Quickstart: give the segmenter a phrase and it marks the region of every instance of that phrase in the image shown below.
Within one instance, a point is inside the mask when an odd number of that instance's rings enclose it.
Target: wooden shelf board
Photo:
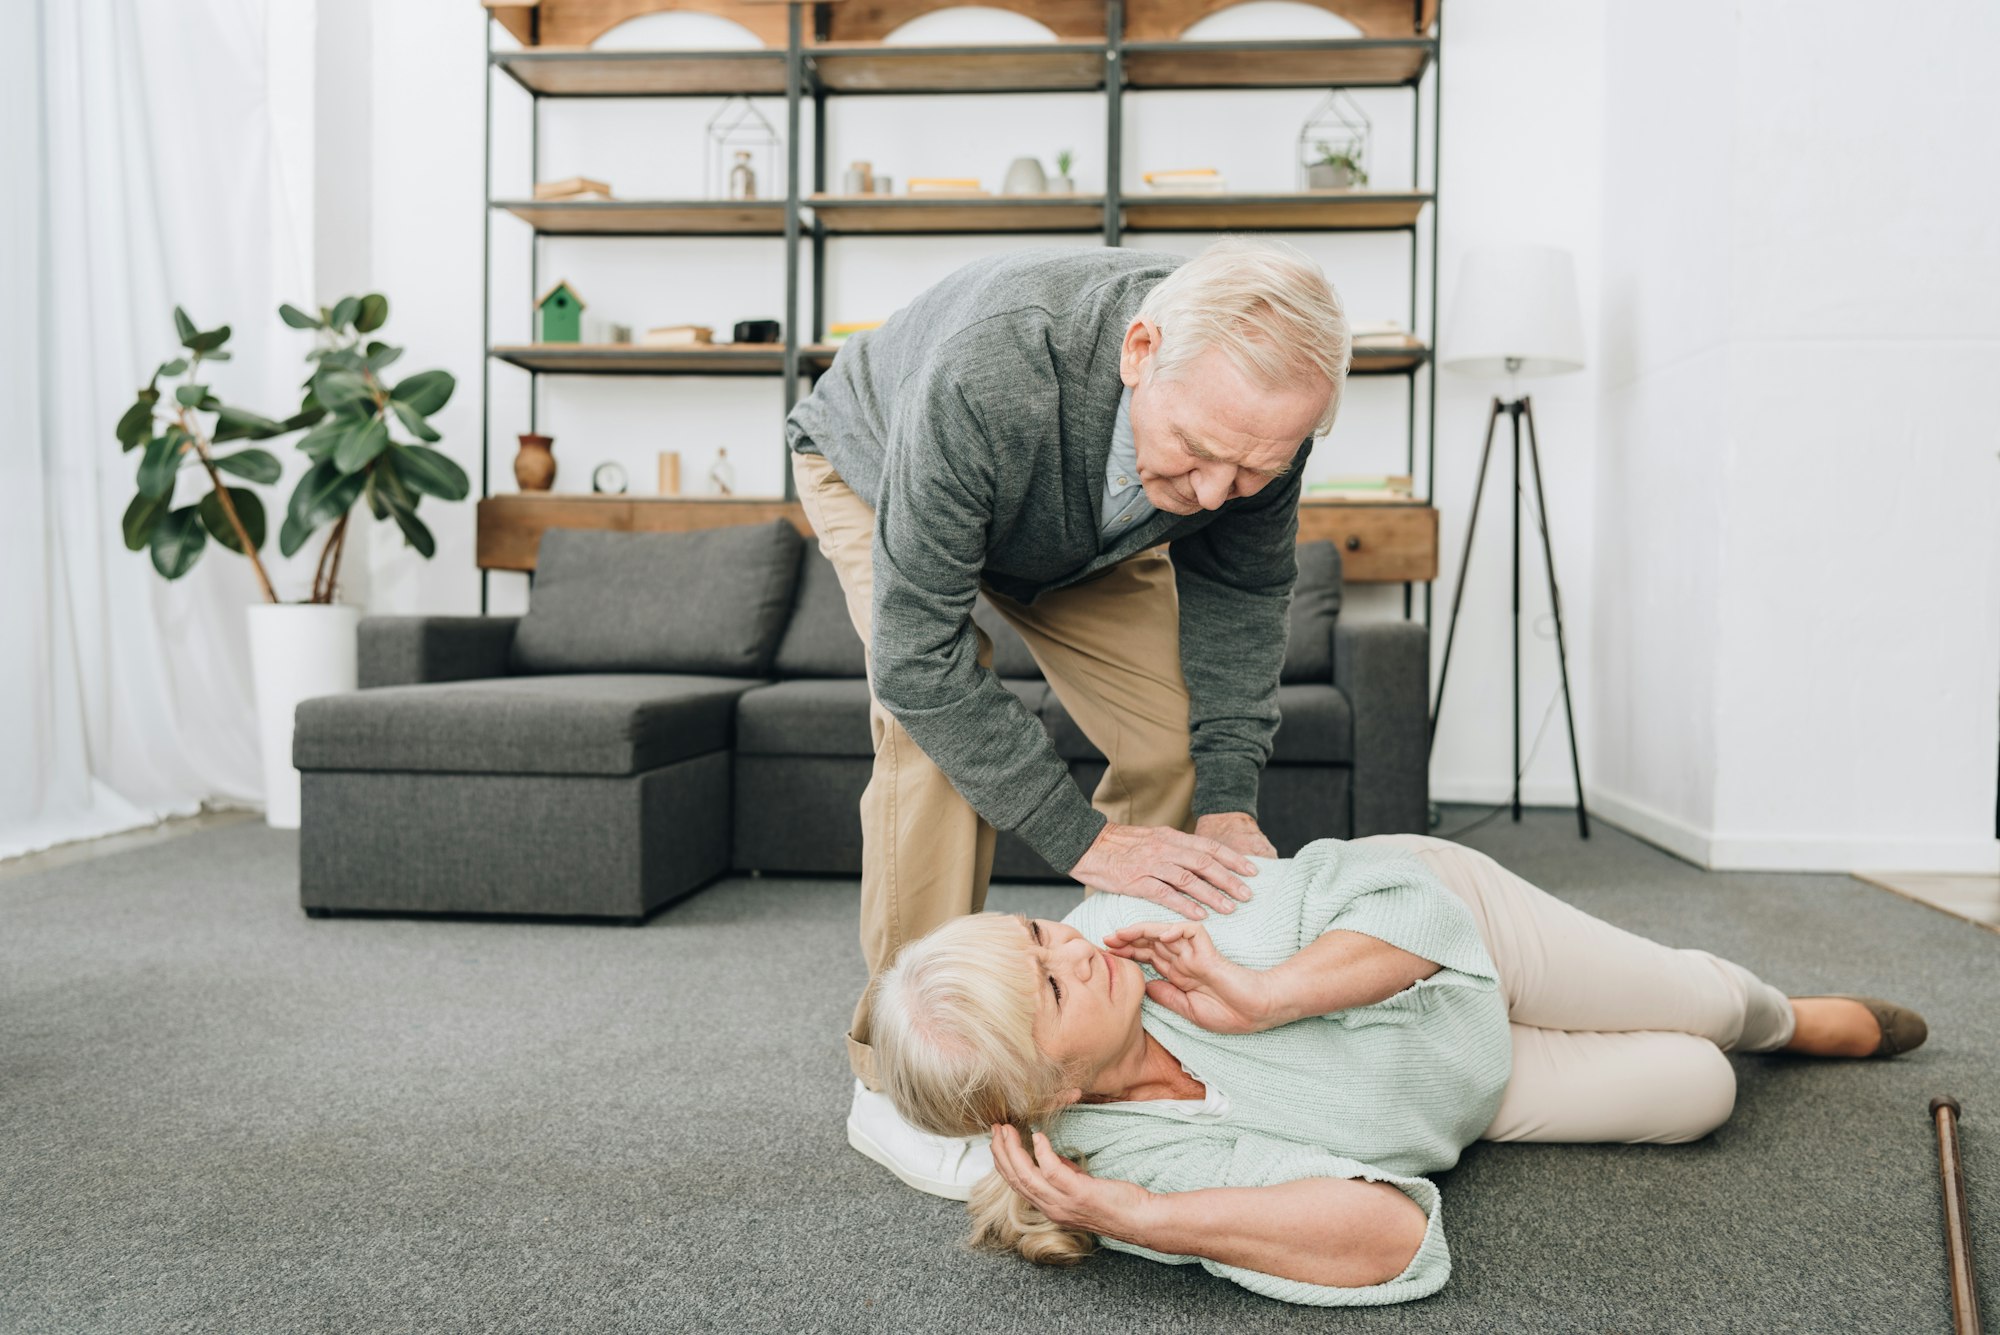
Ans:
[[[1349,375],[1381,375],[1398,374],[1413,370],[1423,365],[1429,359],[1429,350],[1421,346],[1389,347],[1370,347],[1358,345],[1354,348]]]
[[[702,51],[599,51],[587,48],[553,50],[542,48],[528,51],[493,53],[492,60],[524,87],[540,95],[580,97],[764,94],[783,96],[786,90],[786,51],[762,49]]]
[[[558,374],[729,375],[783,375],[783,344],[725,344],[658,347],[624,344],[533,344],[493,346],[492,355],[527,370]],[[833,345],[803,345],[800,350],[801,364],[822,365],[830,363],[838,348]]]
[[[531,571],[536,567],[540,537],[548,528],[577,528],[619,531],[691,531],[785,519],[810,538],[811,530],[798,503],[775,497],[680,497],[554,493],[518,493],[489,496],[477,502],[477,564],[484,569]],[[1436,572],[1437,511],[1420,500],[1396,505],[1306,500],[1300,502],[1300,542],[1330,540],[1342,548],[1344,580],[1353,584],[1434,579]]]
[[[962,196],[842,196],[814,194],[803,201],[832,233],[867,234],[1092,231],[1102,229],[1104,202],[1102,196],[1075,194]]]
[[[1416,40],[1332,40],[1317,42],[1254,41],[1129,43],[1122,49],[1127,87],[1135,89],[1335,87],[1402,86],[1420,80],[1434,52],[1434,41]]]
[[[1124,229],[1135,231],[1166,230],[1202,231],[1240,229],[1276,230],[1392,230],[1413,225],[1432,196],[1426,193],[1352,190],[1348,191],[1314,191],[1280,194],[1174,194],[1134,191],[1123,200]]]
[[[1107,61],[1105,44],[1066,42],[1017,46],[971,47],[902,47],[873,44],[822,44],[806,48],[808,74],[830,93],[863,93],[1091,91],[1105,87]]]
[[[622,235],[705,234],[785,235],[784,201],[746,203],[738,201],[554,201],[514,200],[494,202],[496,206],[529,223],[539,233],[550,235]]]

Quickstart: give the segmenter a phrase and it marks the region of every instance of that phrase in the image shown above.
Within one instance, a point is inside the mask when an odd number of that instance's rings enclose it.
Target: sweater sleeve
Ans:
[[[1279,722],[1277,692],[1287,639],[1288,611],[1297,574],[1295,546],[1302,475],[1313,444],[1308,438],[1295,456],[1290,472],[1247,500],[1234,502],[1210,524],[1170,545],[1180,607],[1181,666],[1189,697],[1190,750],[1197,777],[1191,812],[1196,816],[1237,811],[1256,814],[1260,774],[1270,755]]]
[[[1078,861],[1106,822],[1075,784],[1042,723],[979,660],[971,612],[979,587],[996,499],[994,448],[964,394],[954,367],[967,360],[985,375],[1002,374],[970,344],[934,359],[906,383],[891,435],[876,513],[870,653],[871,685],[877,698],[979,814],[998,829],[1016,832],[1053,866],[1066,871]]]
[[[1264,1187],[1310,1178],[1354,1178],[1391,1183],[1422,1207],[1428,1221],[1420,1247],[1402,1273],[1385,1282],[1366,1286],[1327,1286],[1269,1274],[1197,1256],[1167,1254],[1107,1237],[1099,1238],[1103,1246],[1169,1264],[1200,1264],[1205,1270],[1264,1296],[1296,1304],[1323,1306],[1376,1306],[1408,1301],[1436,1293],[1449,1279],[1451,1263],[1442,1223],[1440,1193],[1428,1179],[1394,1174],[1316,1147],[1257,1135],[1242,1135],[1233,1142],[1210,1140],[1177,1147],[1178,1153],[1157,1155],[1139,1184],[1150,1190],[1193,1190],[1209,1187]]]
[[[1468,906],[1417,859],[1399,850],[1362,849],[1339,840],[1322,840],[1303,849],[1297,861],[1303,880],[1297,948],[1301,950],[1329,930],[1347,930],[1371,936],[1438,964],[1460,976],[1442,981],[1497,988],[1497,973]],[[1442,974],[1427,980],[1436,985]]]

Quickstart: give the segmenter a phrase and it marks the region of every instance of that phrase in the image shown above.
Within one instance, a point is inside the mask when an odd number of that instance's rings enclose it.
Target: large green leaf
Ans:
[[[213,463],[219,470],[231,473],[257,483],[268,484],[277,482],[282,474],[282,465],[276,457],[263,449],[250,448],[241,450],[233,454],[214,458]]]
[[[359,495],[366,478],[366,473],[345,474],[330,460],[315,465],[301,480],[288,505],[288,516],[295,518],[309,531],[345,513]]]
[[[170,432],[149,442],[137,471],[137,484],[140,494],[165,501],[171,498],[181,461],[182,451],[181,438],[177,433]]]
[[[434,442],[441,439],[440,433],[430,426],[423,416],[401,400],[392,399],[390,406],[398,418],[409,431],[423,441]]]
[[[135,402],[120,419],[116,429],[116,436],[125,452],[144,444],[152,438],[152,427],[154,407],[159,397],[158,390],[141,390]]]
[[[390,466],[387,458],[368,472],[368,481],[364,488],[364,499],[375,519],[384,520],[390,518],[390,512],[378,488],[378,482],[387,475]]]
[[[370,419],[362,426],[347,434],[337,445],[333,455],[333,463],[344,473],[356,473],[363,469],[388,446],[389,441],[387,424],[379,415]]]
[[[383,294],[375,293],[363,297],[360,302],[360,308],[354,325],[358,332],[367,333],[381,327],[388,317],[389,306],[388,299]]]
[[[232,360],[233,354],[228,351],[208,351],[203,354],[204,360],[212,362],[226,362]]]
[[[341,299],[333,308],[330,319],[331,326],[338,330],[352,323],[361,313],[361,298],[350,296]]]
[[[158,522],[151,535],[151,559],[157,571],[169,580],[175,580],[186,574],[198,560],[207,538],[194,504],[170,512]]]
[[[378,375],[401,356],[404,350],[398,347],[381,343],[371,344],[365,359],[366,366]]]
[[[435,370],[416,374],[398,383],[390,392],[391,398],[405,403],[421,416],[429,417],[445,405],[455,388],[455,380],[447,371]]]
[[[334,414],[325,417],[298,442],[298,448],[317,464],[328,461],[345,436],[362,425],[364,419],[356,415]]]
[[[295,518],[288,515],[281,525],[280,542],[280,551],[287,558],[294,556],[310,537],[312,530]]]
[[[324,370],[314,378],[314,390],[319,402],[332,411],[354,404],[373,403],[374,395],[364,377],[352,371],[336,370]]]
[[[284,323],[295,329],[317,329],[321,327],[321,322],[317,317],[310,315],[287,303],[280,306],[279,313]]]
[[[313,402],[308,406],[302,407],[301,411],[284,420],[281,424],[282,430],[281,434],[318,424],[326,416],[326,410]]]
[[[178,337],[182,340],[185,345],[188,340],[196,336],[197,328],[181,307],[176,306],[174,310],[174,318]]]
[[[124,540],[129,551],[143,550],[148,544],[155,525],[167,512],[170,504],[169,500],[138,494],[129,505],[122,520]]]
[[[155,378],[176,376],[186,372],[188,365],[187,359],[182,358],[176,358],[162,364],[155,373]]]
[[[230,326],[225,325],[213,330],[199,333],[184,341],[185,345],[194,352],[208,354],[221,347],[227,342],[231,332]]]
[[[420,446],[398,446],[395,451],[397,472],[412,490],[448,501],[463,500],[469,493],[469,479],[463,470],[450,458],[439,451]]]
[[[252,546],[261,550],[266,534],[266,516],[260,497],[245,488],[229,487],[229,496],[250,537]],[[229,522],[217,491],[212,490],[197,504],[200,518],[210,534],[230,550],[241,553],[243,549],[234,528]]]
[[[184,406],[197,407],[209,392],[208,386],[194,384],[184,384],[176,388],[175,395],[177,401]]]
[[[219,443],[235,439],[267,439],[284,433],[288,428],[282,423],[245,410],[222,405],[217,408],[218,420],[215,431],[211,438],[212,442]]]
[[[391,504],[389,508],[395,521],[404,534],[410,546],[414,546],[425,559],[433,557],[435,550],[435,540],[426,525],[415,515],[414,511],[399,505]]]

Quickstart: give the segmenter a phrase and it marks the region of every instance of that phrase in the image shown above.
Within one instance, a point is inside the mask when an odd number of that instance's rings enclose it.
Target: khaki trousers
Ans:
[[[1763,1052],[1780,1048],[1793,1036],[1794,1016],[1786,996],[1739,965],[1698,949],[1675,949],[1619,929],[1549,895],[1475,850],[1423,835],[1380,835],[1357,841],[1408,848],[1469,906],[1493,961],[1511,1021],[1513,1072],[1501,1106],[1482,1139],[1501,1141],[1675,1143],[1694,1140],[1723,1124],[1733,1109],[1737,1084],[1725,1051]]]
[[[986,589],[991,605],[1022,637],[1066,711],[1110,764],[1091,801],[1112,822],[1189,829],[1194,780],[1188,725],[1189,703],[1180,665],[1178,604],[1171,564],[1161,548],[1122,561],[1098,577],[1045,595],[1029,606]],[[997,832],[985,822],[872,694],[873,775],[860,803],[864,847],[859,938],[872,983],[902,946],[955,917],[984,910]],[[799,499],[823,552],[836,570],[854,626],[866,646],[871,639],[874,513],[820,455],[795,452],[791,461]],[[870,993],[864,989],[846,1036],[851,1068],[866,1086],[879,1090],[869,1043]],[[991,665],[991,639],[975,626],[980,664]]]

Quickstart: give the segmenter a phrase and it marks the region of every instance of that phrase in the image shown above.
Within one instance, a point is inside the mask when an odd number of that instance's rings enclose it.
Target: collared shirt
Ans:
[[[1155,511],[1146,496],[1138,475],[1136,449],[1129,417],[1131,391],[1130,386],[1123,388],[1115,420],[1100,512],[1100,538],[1107,542],[1121,536]]]

